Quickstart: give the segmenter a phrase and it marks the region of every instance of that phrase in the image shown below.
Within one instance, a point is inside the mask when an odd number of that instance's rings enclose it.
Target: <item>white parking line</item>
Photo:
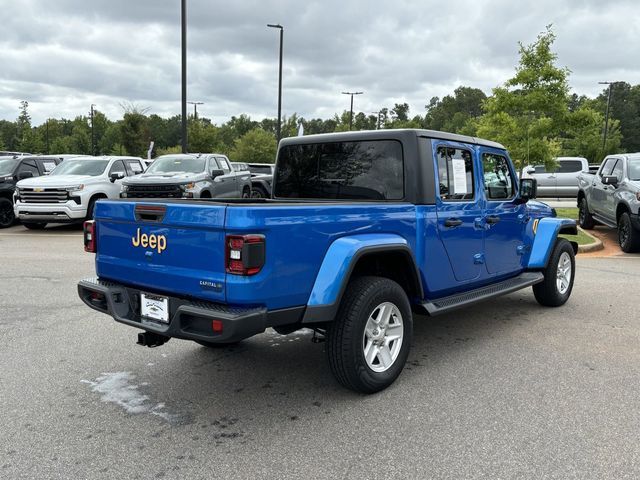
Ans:
[[[83,234],[34,234],[22,233],[8,234],[0,233],[0,237],[27,237],[31,238],[42,237],[58,237],[56,238],[65,237],[83,237]]]

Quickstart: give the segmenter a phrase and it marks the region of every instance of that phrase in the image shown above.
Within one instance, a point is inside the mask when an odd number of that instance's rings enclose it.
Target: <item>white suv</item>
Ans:
[[[14,208],[16,217],[29,229],[42,229],[49,223],[70,223],[92,218],[95,201],[105,198],[118,199],[120,192],[122,178],[142,173],[144,169],[142,161],[139,157],[103,156],[99,157],[85,157],[66,160],[58,166],[46,177],[31,178],[19,181],[16,186]]]

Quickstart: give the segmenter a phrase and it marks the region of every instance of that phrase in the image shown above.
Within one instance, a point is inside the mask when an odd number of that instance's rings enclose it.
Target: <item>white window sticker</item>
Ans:
[[[452,159],[452,163],[454,190],[453,194],[467,194],[467,179],[464,159]]]
[[[142,168],[139,163],[135,162],[133,162],[129,164],[133,172],[136,173],[142,172]]]
[[[47,173],[52,171],[56,166],[56,163],[52,161],[43,161],[42,164],[44,169]]]

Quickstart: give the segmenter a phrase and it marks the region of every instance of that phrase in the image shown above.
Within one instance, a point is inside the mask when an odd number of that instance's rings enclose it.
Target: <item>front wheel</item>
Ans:
[[[251,198],[251,190],[247,187],[246,186],[243,190],[242,194],[242,198],[245,199]]]
[[[253,186],[252,189],[251,194],[251,198],[257,198],[255,199],[263,198],[267,198],[267,194],[265,190],[264,190],[262,186]]]
[[[631,219],[628,213],[624,212],[620,217],[618,223],[618,236],[621,249],[626,253],[632,253],[640,250],[640,231],[635,230],[631,221]]]
[[[536,299],[541,305],[555,307],[563,305],[567,301],[571,294],[575,276],[575,256],[573,248],[569,241],[562,239],[558,239],[552,252],[547,266],[543,271],[544,277],[543,281],[533,286],[533,291]]]
[[[586,229],[593,229],[595,225],[595,221],[589,212],[586,198],[582,198],[579,207],[579,224],[581,228]]]
[[[0,198],[0,228],[7,228],[13,225],[15,221],[15,216],[12,202],[8,199],[4,198]]]
[[[412,334],[412,315],[409,301],[405,292],[397,283],[387,278],[368,276],[352,279],[344,293],[336,319],[331,323],[327,332],[327,352],[330,368],[339,383],[352,390],[363,393],[373,393],[384,389],[391,385],[401,373],[409,353]]]

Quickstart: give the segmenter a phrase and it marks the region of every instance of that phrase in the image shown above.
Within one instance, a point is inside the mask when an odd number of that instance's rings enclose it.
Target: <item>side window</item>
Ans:
[[[110,176],[115,173],[119,173],[123,175],[124,176],[126,176],[126,172],[124,164],[122,160],[118,160],[112,164],[111,168],[109,172],[109,176]]]
[[[484,153],[482,158],[484,181],[484,187],[487,199],[507,199],[512,198],[515,194],[515,181],[510,170],[508,161],[504,156],[488,153]]]
[[[208,161],[208,172],[210,172],[213,170],[218,170],[222,168],[218,165],[218,163],[214,157],[210,157]]]
[[[224,172],[226,174],[230,173],[231,169],[231,168],[226,159],[222,157],[217,157],[218,165],[219,163],[220,167]]]
[[[599,173],[600,178],[601,177],[611,175],[611,173],[615,165],[615,163],[617,159],[613,158],[606,159]]]
[[[564,160],[560,162],[559,167],[557,171],[559,173],[569,173],[580,172],[582,169],[582,162],[578,160]]]
[[[143,168],[139,161],[131,160],[127,160],[125,164],[127,171],[127,175],[130,176],[141,174],[143,172]]]
[[[469,200],[474,198],[474,179],[472,155],[470,151],[462,149],[447,147],[438,147],[437,156],[440,196],[444,201]]]
[[[538,174],[542,173],[546,173],[546,167],[543,165],[537,165],[533,168],[535,168],[535,173]]]
[[[18,173],[25,172],[32,172],[33,176],[38,176],[41,174],[40,173],[34,161],[23,161],[18,170]]]
[[[618,182],[621,182],[623,178],[623,162],[622,160],[618,160],[615,165],[610,175],[618,177],[617,178]]]

